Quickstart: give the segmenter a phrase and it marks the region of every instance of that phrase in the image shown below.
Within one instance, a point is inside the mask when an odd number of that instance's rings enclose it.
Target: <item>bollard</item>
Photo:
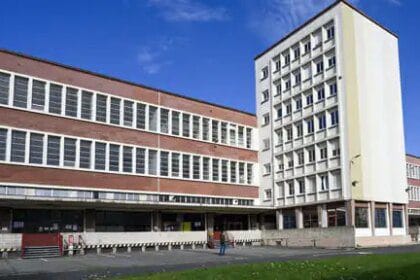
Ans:
[[[142,246],[141,248],[141,252],[145,252],[146,250],[146,246]]]
[[[184,244],[181,244],[180,246],[180,250],[184,250]]]
[[[246,246],[246,242],[244,241],[242,244],[243,248],[244,247]]]
[[[7,251],[3,251],[2,254],[2,258],[7,259],[8,257],[8,252]]]
[[[193,242],[192,247],[193,251],[195,248],[195,244]]]
[[[170,243],[168,246],[168,251],[171,251],[172,249],[172,245]]]
[[[159,245],[155,245],[155,251],[159,251]]]
[[[99,247],[97,247],[97,253],[98,255],[101,254],[101,248]]]
[[[202,249],[207,249],[207,247],[206,243],[203,243],[202,245]]]
[[[117,248],[115,247],[112,248],[112,253],[115,254],[117,253]]]
[[[132,252],[132,248],[131,247],[127,247],[127,253],[131,253]]]

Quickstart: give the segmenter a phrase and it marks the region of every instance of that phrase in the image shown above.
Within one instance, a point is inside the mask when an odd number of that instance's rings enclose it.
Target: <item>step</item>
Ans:
[[[59,257],[61,256],[60,252],[60,248],[57,246],[31,246],[33,247],[28,247],[24,248],[23,257],[24,259],[35,258],[46,258]]]

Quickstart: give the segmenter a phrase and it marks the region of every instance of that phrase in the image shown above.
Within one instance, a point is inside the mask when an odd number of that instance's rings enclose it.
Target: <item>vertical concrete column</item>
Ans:
[[[87,232],[95,232],[96,218],[96,213],[94,209],[86,209],[84,212],[84,231]]]
[[[346,214],[346,226],[355,226],[355,204],[354,200],[350,200],[345,202]]]
[[[161,231],[162,222],[161,217],[161,213],[158,211],[156,211],[152,213],[152,230],[155,231]]]
[[[370,219],[369,224],[371,229],[372,235],[373,236],[375,236],[375,203],[376,202],[373,201],[369,202],[369,208],[368,208]]]
[[[247,216],[247,229],[249,230],[253,229],[251,227],[251,216],[249,213]]]
[[[318,223],[319,227],[324,228],[328,227],[328,217],[327,208],[326,204],[322,204],[317,206],[318,219]]]
[[[207,213],[206,216],[206,222],[207,226],[206,227],[207,233],[208,235],[212,235],[214,230],[214,214],[210,213]]]
[[[387,206],[387,211],[388,221],[387,225],[388,225],[390,232],[391,237],[393,234],[393,227],[392,210],[393,207],[392,203],[388,203]]]
[[[265,223],[264,214],[260,214],[259,216],[260,230],[265,230]]]
[[[303,228],[303,212],[301,207],[296,207],[295,210],[296,226],[296,228],[301,229]]]
[[[276,211],[276,229],[279,230],[283,230],[283,213],[281,209]]]

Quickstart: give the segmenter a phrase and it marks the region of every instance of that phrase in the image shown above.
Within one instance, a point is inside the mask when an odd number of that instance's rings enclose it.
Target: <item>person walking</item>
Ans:
[[[220,256],[225,255],[226,245],[226,237],[224,231],[222,230],[220,234],[220,249],[219,254]]]

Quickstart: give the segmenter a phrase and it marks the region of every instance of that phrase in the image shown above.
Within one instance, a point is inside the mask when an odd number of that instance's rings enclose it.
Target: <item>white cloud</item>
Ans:
[[[213,7],[204,4],[197,1],[189,0],[149,0],[150,5],[159,9],[161,15],[165,20],[170,21],[192,21],[199,22],[220,21],[227,20],[229,17],[227,11],[224,7]]]
[[[259,0],[258,4],[259,8],[257,12],[251,13],[251,19],[249,25],[252,30],[261,36],[265,43],[271,43],[285,35],[325,8],[335,1],[333,0],[271,0],[269,1]],[[353,0],[352,3],[356,3],[360,0]],[[399,1],[397,0],[388,0],[391,1]]]
[[[390,3],[398,6],[402,5],[402,1],[400,0],[386,0]]]

